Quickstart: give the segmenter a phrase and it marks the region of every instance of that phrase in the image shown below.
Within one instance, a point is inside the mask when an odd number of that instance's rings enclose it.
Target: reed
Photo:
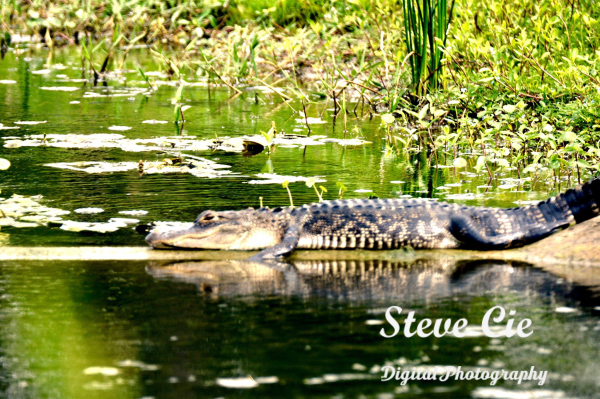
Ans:
[[[454,4],[453,0],[449,8],[446,0],[403,0],[404,28],[405,43],[407,49],[412,76],[412,81],[415,93],[420,96],[436,90],[439,84],[442,66],[442,50],[446,45],[447,35],[452,16]]]

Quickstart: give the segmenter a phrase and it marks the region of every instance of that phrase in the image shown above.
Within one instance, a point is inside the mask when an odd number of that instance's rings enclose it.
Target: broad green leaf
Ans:
[[[425,116],[427,112],[429,105],[430,104],[426,104],[419,112],[417,115],[417,118],[420,120],[422,120]]]
[[[507,104],[503,106],[503,110],[507,113],[512,113],[516,110],[516,106],[509,104]]]
[[[482,170],[482,169],[485,165],[486,164],[487,158],[486,156],[479,156],[476,163],[475,168],[476,171],[478,172]]]
[[[576,140],[577,138],[577,134],[572,131],[565,131],[564,133],[563,131],[562,137],[563,141],[567,141],[572,142]]]
[[[501,167],[507,167],[509,166],[509,162],[505,159],[497,159],[496,162],[497,165]]]
[[[391,124],[395,121],[395,117],[392,114],[388,113],[386,114],[382,114],[381,117],[382,122],[387,125]]]
[[[458,168],[462,168],[467,166],[467,162],[464,158],[460,157],[455,159],[454,158],[453,165]]]

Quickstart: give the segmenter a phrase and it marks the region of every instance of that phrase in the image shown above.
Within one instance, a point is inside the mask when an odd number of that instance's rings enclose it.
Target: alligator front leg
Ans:
[[[261,262],[268,259],[275,259],[291,253],[296,247],[300,237],[301,229],[301,225],[291,225],[286,231],[281,243],[265,249],[259,253],[247,259],[249,261]]]

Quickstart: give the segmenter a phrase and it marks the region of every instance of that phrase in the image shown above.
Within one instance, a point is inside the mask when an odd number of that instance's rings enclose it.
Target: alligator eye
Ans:
[[[199,216],[196,221],[196,223],[200,223],[213,221],[219,219],[219,215],[213,212],[206,212],[199,215]]]
[[[217,216],[213,214],[207,214],[209,215],[205,215],[201,220],[202,221],[211,221],[217,218]]]

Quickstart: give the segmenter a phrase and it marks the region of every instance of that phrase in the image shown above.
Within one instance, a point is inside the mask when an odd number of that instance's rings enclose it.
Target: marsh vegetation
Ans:
[[[254,100],[265,101],[262,92],[269,93],[299,115],[325,101],[350,134],[356,119],[381,118],[382,132],[394,152],[415,152],[424,146],[431,152],[441,151],[451,156],[458,166],[469,166],[493,180],[495,168],[510,168],[533,181],[541,177],[579,181],[598,169],[600,112],[600,75],[600,11],[592,1],[489,2],[455,1],[303,1],[282,0],[275,3],[266,2],[154,1],[114,1],[109,3],[64,1],[58,4],[2,2],[3,49],[18,54],[29,50],[20,43],[25,34],[49,49],[47,67],[51,67],[53,48],[76,45],[80,50],[84,77],[95,84],[106,79],[125,80],[124,71],[137,70],[150,91],[162,84],[174,85],[172,121],[183,121],[186,105],[181,102],[187,85],[225,86],[236,96],[246,87],[261,86]],[[145,72],[149,67],[130,57],[131,50],[144,45],[161,73],[160,81]]]

